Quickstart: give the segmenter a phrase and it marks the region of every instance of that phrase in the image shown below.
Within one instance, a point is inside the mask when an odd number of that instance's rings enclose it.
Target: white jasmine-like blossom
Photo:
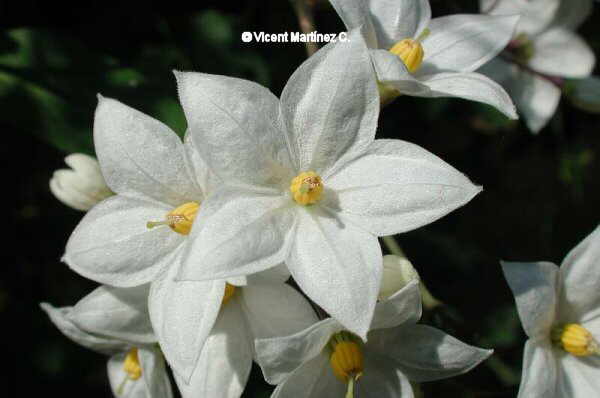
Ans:
[[[164,360],[158,347],[156,338],[153,334],[147,309],[148,285],[131,288],[118,288],[101,286],[78,302],[74,307],[57,308],[42,302],[41,307],[63,334],[78,344],[103,354],[110,356],[107,367],[111,388],[116,398],[172,398],[172,391]]]
[[[223,182],[204,203],[203,214],[192,231],[181,271],[177,277],[181,280],[202,280],[251,274],[284,262],[304,293],[356,335],[366,337],[381,282],[382,254],[377,237],[412,230],[435,220],[467,202],[481,190],[448,164],[418,146],[398,140],[374,140],[379,110],[379,98],[367,48],[359,33],[350,32],[348,41],[328,44],[302,64],[290,78],[279,100],[268,89],[251,82],[235,78],[197,73],[177,73],[178,89],[192,139],[208,166]]]
[[[90,209],[95,205],[108,197],[114,194],[107,185],[101,172],[100,167],[96,159],[88,155],[80,153],[75,153],[65,157],[65,163],[72,169],[60,169],[55,171],[49,183],[51,192],[63,203],[77,210],[86,211]]]
[[[492,351],[469,346],[439,330],[428,326],[416,324],[421,315],[421,303],[418,283],[415,279],[388,299],[377,304],[370,329],[368,342],[364,343],[356,336],[349,332],[338,322],[331,318],[320,321],[309,328],[290,336],[256,340],[257,360],[268,383],[278,384],[271,398],[309,398],[354,396],[351,391],[357,391],[359,397],[387,398],[413,398],[413,392],[409,381],[416,382],[432,381],[457,375],[468,371],[491,355]]]
[[[254,355],[254,339],[290,334],[300,331],[316,321],[313,309],[301,294],[283,282],[290,274],[280,267],[249,277],[246,285],[238,286],[223,281],[199,282],[174,282],[173,277],[178,269],[171,267],[165,276],[152,283],[149,301],[151,318],[162,348],[170,362],[176,365],[174,377],[184,398],[239,398],[243,392],[250,372]],[[207,319],[203,314],[218,312],[216,319]],[[212,289],[205,294],[201,289]],[[206,285],[211,282],[212,287]]]
[[[502,262],[504,274],[515,296],[518,312],[525,332],[529,338],[525,344],[521,384],[518,398],[561,398],[565,397],[586,398],[598,396],[600,389],[600,346],[597,341],[600,337],[600,288],[600,226],[568,254],[560,267],[548,262],[523,263],[509,262]]]
[[[524,117],[527,125],[533,133],[537,133],[545,126],[556,111],[560,98],[564,78],[584,78],[590,76],[595,63],[595,57],[589,46],[574,31],[590,14],[593,0],[480,0],[481,11],[494,15],[501,15],[519,13],[521,17],[512,40],[501,56],[493,60],[479,71],[489,76],[504,86],[514,100],[518,108]]]
[[[510,98],[501,86],[484,76],[474,71],[498,54],[509,41],[518,20],[518,16],[454,15],[431,19],[431,8],[428,0],[369,1],[359,0],[329,0],[349,30],[361,27],[381,86],[382,103],[386,103],[400,94],[423,97],[455,97],[482,102],[493,106],[512,119],[517,119],[515,108]]]

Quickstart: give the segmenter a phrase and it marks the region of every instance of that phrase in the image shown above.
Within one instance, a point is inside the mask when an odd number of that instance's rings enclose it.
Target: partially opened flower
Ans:
[[[473,72],[498,54],[510,40],[518,17],[514,16],[495,17],[482,15],[454,15],[431,19],[429,0],[370,1],[354,0],[330,0],[348,29],[362,28],[362,33],[367,43],[381,89],[382,103],[386,103],[400,94],[423,97],[457,97],[482,102],[493,106],[511,118],[517,118],[513,103],[502,87],[486,77]]]
[[[525,332],[529,338],[526,343],[523,360],[523,370],[519,398],[596,397],[600,389],[600,346],[598,342],[600,338],[600,263],[600,227],[592,233],[569,253],[560,267],[548,262],[525,263],[503,262],[502,267],[507,280],[515,296],[518,312]]]
[[[595,63],[595,56],[583,39],[573,32],[590,14],[593,0],[480,0],[481,10],[492,15],[520,14],[521,18],[511,41],[501,55],[483,67],[480,71],[502,84],[513,98],[527,125],[532,132],[537,133],[545,126],[556,111],[560,98],[564,78],[584,78],[590,75]]]
[[[204,203],[204,216],[197,220],[186,249],[184,266],[177,277],[182,280],[203,280],[252,274],[285,262],[298,285],[310,298],[357,335],[366,337],[381,282],[382,254],[377,237],[412,230],[435,220],[467,202],[481,190],[462,174],[432,154],[415,145],[397,140],[374,140],[379,110],[379,99],[367,48],[358,32],[350,32],[349,41],[329,44],[308,59],[290,78],[279,100],[265,87],[241,79],[197,73],[177,73],[178,89],[195,145],[210,168],[223,182]]]
[[[110,355],[108,362],[108,375],[113,394],[119,398],[167,398],[172,396],[171,386],[164,361],[151,327],[147,309],[148,285],[132,288],[116,288],[105,286],[99,287],[72,307],[55,308],[45,302],[40,305],[62,333],[78,344],[103,354]]]
[[[411,382],[424,382],[450,377],[467,372],[489,356],[493,351],[469,346],[435,328],[416,324],[421,315],[420,295],[417,281],[412,281],[390,298],[377,304],[370,330],[368,342],[364,343],[334,319],[325,319],[294,335],[256,341],[257,359],[267,382],[278,385],[271,397],[309,398],[354,396],[380,398],[413,398]],[[350,394],[354,390],[358,391],[356,395]]]
[[[80,153],[75,153],[65,157],[65,163],[72,169],[60,169],[55,171],[49,183],[51,192],[63,203],[77,210],[86,211],[90,209],[95,205],[108,197],[114,194],[107,185],[102,175],[98,161],[94,158],[88,155]]]

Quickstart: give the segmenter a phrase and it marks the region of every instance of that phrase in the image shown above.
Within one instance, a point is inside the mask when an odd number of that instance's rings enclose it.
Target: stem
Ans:
[[[382,239],[385,245],[391,254],[402,257],[406,257],[406,256],[404,252],[393,236],[389,235],[391,236],[386,236],[382,237]]]
[[[314,3],[310,3],[306,0],[290,0],[295,11],[298,19],[299,25],[303,33],[307,34],[316,30],[312,8]],[[305,44],[306,46],[307,56],[309,57],[315,53],[319,48],[316,43],[307,41]]]

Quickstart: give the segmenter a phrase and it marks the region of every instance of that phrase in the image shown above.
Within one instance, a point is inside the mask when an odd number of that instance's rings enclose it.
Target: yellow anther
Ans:
[[[128,376],[129,380],[136,380],[140,378],[142,374],[142,369],[139,362],[138,353],[138,348],[133,348],[127,352],[123,365],[123,369]]]
[[[587,356],[600,353],[600,347],[590,332],[579,324],[570,323],[572,324],[566,324],[553,330],[552,333],[552,339],[554,343],[569,353],[575,356]]]
[[[313,204],[320,200],[323,190],[323,184],[319,175],[312,171],[308,171],[300,174],[291,180],[290,189],[294,199],[298,204],[305,205]]]
[[[234,294],[236,290],[236,287],[233,285],[228,284],[230,283],[226,283],[225,287],[224,294],[222,301],[222,306],[226,305],[229,300],[231,299]]]
[[[362,376],[363,370],[363,356],[361,347],[357,337],[347,332],[340,332],[332,336],[330,343],[332,349],[332,353],[330,357],[330,365],[336,377],[340,380],[345,383],[353,382]]]
[[[396,43],[389,51],[400,58],[406,66],[410,73],[414,73],[421,66],[424,54],[423,48],[420,42],[412,39],[405,39]]]
[[[199,208],[199,203],[195,202],[187,202],[168,213],[163,221],[149,221],[146,225],[148,229],[163,225],[167,225],[174,231],[183,235],[188,235],[190,232],[195,218]]]

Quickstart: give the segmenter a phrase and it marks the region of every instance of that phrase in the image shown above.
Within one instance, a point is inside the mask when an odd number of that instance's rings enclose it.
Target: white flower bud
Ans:
[[[411,263],[407,258],[394,255],[387,255],[383,257],[383,267],[382,281],[378,298],[380,300],[384,300],[391,296],[414,279],[419,280],[421,279]]]
[[[72,169],[60,169],[55,171],[50,181],[50,190],[61,202],[77,210],[86,211],[104,199],[114,194],[107,185],[102,175],[98,161],[94,157],[79,153],[69,155],[65,159],[65,163]]]

